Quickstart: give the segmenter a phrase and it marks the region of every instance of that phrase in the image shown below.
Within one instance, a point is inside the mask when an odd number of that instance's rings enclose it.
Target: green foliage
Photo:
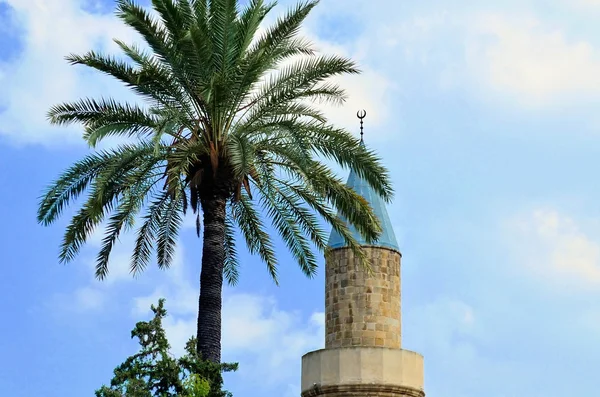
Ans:
[[[140,351],[127,359],[114,370],[114,376],[109,386],[103,386],[94,393],[98,397],[231,397],[231,393],[222,390],[223,381],[221,372],[237,371],[237,364],[216,364],[201,360],[196,353],[196,341],[193,336],[186,345],[185,355],[176,359],[169,351],[170,347],[164,330],[162,326],[162,321],[167,314],[164,304],[164,299],[160,299],[157,306],[151,305],[154,316],[150,321],[143,321],[137,323],[131,334],[132,338],[137,338],[140,345]]]
[[[190,397],[205,397],[209,395],[210,389],[210,383],[205,379],[195,374],[191,374],[183,383],[184,388],[188,393]]]
[[[145,106],[120,102],[113,99],[84,99],[51,107],[49,121],[57,126],[78,123],[84,127],[83,137],[92,149],[108,137],[126,138],[134,142],[91,153],[68,169],[50,186],[40,201],[38,221],[45,225],[53,223],[79,197],[86,196],[66,230],[60,252],[60,261],[71,262],[96,228],[104,223],[105,233],[96,262],[96,277],[106,278],[111,250],[121,234],[139,224],[130,269],[135,274],[147,268],[155,251],[158,267],[170,267],[182,220],[187,210],[197,213],[199,230],[203,201],[221,199],[227,202],[224,275],[231,284],[238,280],[235,233],[240,233],[252,254],[258,254],[277,283],[277,261],[271,236],[267,232],[266,214],[307,277],[315,274],[318,260],[312,249],[326,250],[325,222],[339,232],[360,259],[365,253],[349,231],[351,224],[370,242],[378,238],[382,228],[368,203],[348,186],[322,160],[331,160],[345,168],[351,168],[388,201],[392,194],[388,173],[376,156],[347,131],[330,125],[317,104],[324,103],[341,104],[345,99],[344,90],[329,80],[333,77],[360,72],[353,61],[339,56],[319,55],[308,41],[298,36],[301,25],[319,1],[302,1],[276,20],[275,24],[259,34],[259,27],[274,6],[261,0],[250,0],[243,9],[236,0],[152,0],[156,18],[131,0],[117,0],[117,16],[144,39],[145,48],[116,41],[125,58],[118,58],[93,52],[67,57],[70,64],[87,66],[121,81],[145,102]],[[338,212],[348,220],[348,224],[335,217]]]

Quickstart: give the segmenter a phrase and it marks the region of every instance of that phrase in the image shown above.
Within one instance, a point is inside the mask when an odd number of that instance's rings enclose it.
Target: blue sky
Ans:
[[[356,110],[367,108],[366,141],[381,154],[392,174],[397,196],[389,211],[403,254],[403,346],[425,355],[426,391],[429,397],[596,396],[600,360],[600,190],[597,173],[600,150],[600,32],[597,25],[600,3],[596,0],[511,1],[468,1],[324,0],[308,21],[305,32],[322,50],[351,56],[361,64],[364,74],[341,80],[351,96],[344,107],[329,110],[333,122],[357,131]],[[47,229],[35,222],[37,196],[60,171],[87,152],[76,128],[49,128],[44,115],[52,104],[85,96],[109,95],[129,100],[133,97],[109,79],[67,65],[63,56],[95,48],[112,52],[111,38],[138,40],[113,17],[111,1],[57,0],[0,0],[0,217],[4,225],[0,234],[2,272],[0,346],[0,389],[5,396],[87,396],[110,379],[113,368],[136,349],[128,332],[159,296],[165,296],[170,315],[166,325],[177,351],[194,330],[200,244],[191,226],[183,233],[176,266],[165,273],[153,268],[134,281],[127,273],[129,240],[126,236],[113,257],[111,274],[106,282],[94,281],[92,265],[98,238],[68,267],[57,264],[58,247],[67,218]],[[225,290],[224,329],[224,359],[240,362],[240,371],[226,380],[236,396],[299,396],[300,356],[323,345],[324,273],[312,280],[305,279],[285,251],[281,249],[281,287],[274,287],[263,266],[253,257],[244,257],[240,285]],[[292,1],[282,1],[276,14]]]

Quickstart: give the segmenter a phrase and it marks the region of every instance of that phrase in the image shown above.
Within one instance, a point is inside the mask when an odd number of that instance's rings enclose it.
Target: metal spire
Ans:
[[[351,167],[350,172],[346,185],[365,199],[372,209],[374,213],[381,223],[382,232],[376,242],[368,242],[357,229],[352,226],[349,229],[353,237],[360,245],[367,246],[372,246],[388,248],[399,252],[399,246],[387,211],[386,204],[379,194],[363,179]],[[328,242],[328,247],[334,249],[348,247],[346,240],[336,229],[332,229]],[[364,128],[363,121],[367,114],[365,110],[359,110],[356,115],[360,121],[360,147],[365,151],[364,136]],[[347,219],[338,212],[338,219],[346,223]]]
[[[366,116],[367,114],[365,110],[360,110],[357,112],[357,116],[360,120],[360,130],[361,142],[364,142],[363,135],[364,135],[363,128],[363,120]]]

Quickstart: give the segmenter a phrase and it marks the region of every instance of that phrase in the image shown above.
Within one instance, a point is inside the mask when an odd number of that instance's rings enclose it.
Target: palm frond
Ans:
[[[161,222],[156,237],[156,241],[157,245],[156,249],[158,266],[161,268],[167,268],[171,266],[174,257],[178,235],[182,222],[182,201],[180,195],[175,195],[161,213]]]
[[[138,64],[139,68],[135,68],[123,61],[119,60],[114,57],[101,54],[91,51],[83,55],[70,54],[67,59],[72,65],[85,65],[115,78],[123,83],[135,93],[152,103],[159,103],[166,107],[171,107],[179,109],[190,116],[191,112],[188,105],[189,99],[169,69],[162,64],[154,57],[144,53],[136,46],[130,46],[118,40],[114,40],[131,60]]]
[[[367,258],[362,246],[355,238],[345,222],[334,212],[325,199],[315,193],[304,185],[294,183],[288,181],[278,180],[278,182],[284,185],[291,190],[307,204],[311,208],[324,219],[327,224],[331,226],[333,230],[340,234],[344,240],[346,245],[350,248],[361,263],[369,269],[370,265],[366,260]]]
[[[263,261],[267,266],[267,270],[274,281],[278,285],[277,268],[277,263],[273,245],[270,236],[265,230],[265,226],[254,206],[252,201],[245,192],[242,192],[241,199],[232,205],[234,219],[240,230],[246,242],[247,248],[251,254],[258,254]]]
[[[264,147],[278,144],[277,138],[283,144],[292,141],[299,147],[316,154],[321,155],[328,159],[333,160],[344,168],[354,170],[360,178],[364,179],[384,200],[389,202],[393,197],[393,189],[389,180],[389,174],[374,151],[368,149],[356,138],[343,129],[339,129],[318,121],[304,121],[297,119],[277,119],[272,123],[266,124],[260,129],[265,130],[272,130],[273,134],[268,135]],[[254,145],[262,148],[264,144],[258,143]]]
[[[66,231],[61,248],[59,259],[63,262],[68,262],[72,260],[94,230],[115,207],[124,193],[133,186],[153,181],[147,178],[155,165],[153,154],[153,148],[147,145],[134,146],[124,145],[104,157],[103,165],[99,168],[91,182],[87,201],[73,218]]]
[[[255,151],[250,141],[245,136],[237,135],[232,135],[228,141],[227,152],[232,169],[233,172],[236,179],[241,181],[244,176],[248,175],[254,163]]]
[[[323,233],[318,226],[313,218],[302,208],[301,203],[288,195],[282,190],[282,186],[275,183],[273,168],[267,163],[263,161],[259,165],[258,179],[254,182],[256,190],[261,193],[259,200],[263,208],[267,213],[277,231],[305,274],[311,278],[315,273],[317,268],[317,261],[305,236],[306,233],[311,237],[319,249],[324,249],[325,245]]]
[[[38,211],[37,220],[44,225],[48,225],[54,222],[61,214],[66,207],[81,194],[82,194],[104,166],[107,158],[106,153],[94,153],[87,156],[73,165],[56,181],[48,188],[40,203]]]
[[[322,164],[312,167],[308,172],[306,181],[313,190],[324,197],[332,203],[338,211],[340,215],[349,221],[365,239],[368,244],[374,243],[378,238],[382,230],[380,222],[367,201],[350,187],[347,186],[343,181],[336,177],[332,171]]]
[[[168,41],[175,46],[180,45],[187,32],[187,30],[193,21],[193,14],[189,0],[179,0],[175,1],[171,0],[153,0],[154,9],[159,15],[167,33],[169,36]]]
[[[321,252],[325,252],[327,235],[319,223],[318,219],[312,211],[304,206],[303,199],[294,191],[284,184],[280,183],[279,179],[275,179],[275,186],[273,191],[277,194],[277,200],[282,207],[286,209],[292,216],[294,221],[310,238],[315,247]]]
[[[272,75],[266,83],[262,85],[258,92],[247,100],[252,106],[248,107],[248,113],[244,120],[247,125],[259,120],[272,109],[281,107],[288,103],[301,99],[322,98],[328,98],[340,101],[344,100],[344,92],[336,86],[323,86],[317,89],[316,85],[329,78],[337,75],[359,73],[359,71],[351,60],[336,56],[320,56],[301,59],[281,69],[279,73]]]
[[[172,195],[167,192],[162,192],[158,198],[154,199],[148,207],[147,212],[142,219],[143,223],[138,230],[134,248],[131,259],[130,270],[133,275],[137,275],[143,271],[147,266],[150,260],[152,252],[152,246],[154,242],[162,220],[162,215],[172,200]]]
[[[76,102],[53,106],[48,113],[51,123],[59,125],[64,125],[76,122],[83,124],[85,128],[84,138],[92,148],[101,140],[112,135],[116,135],[128,137],[149,135],[155,130],[159,121],[145,110],[136,105],[119,103],[112,99],[95,100],[91,99],[83,99]]]
[[[165,21],[160,22],[155,20],[145,9],[137,5],[131,0],[118,0],[117,15],[129,26],[139,33],[151,49],[154,55],[161,63],[165,67],[170,71],[173,81],[175,81],[185,90],[196,106],[196,110],[200,110],[204,105],[200,97],[195,94],[195,90],[192,84],[193,80],[194,71],[197,67],[195,60],[195,55],[191,46],[183,45],[173,41],[168,29],[164,26]],[[163,3],[169,0],[158,0]]]
[[[268,214],[274,226],[304,273],[311,278],[315,275],[318,264],[309,244],[298,224],[294,223],[295,219],[287,208],[273,198],[271,193],[263,191],[261,198],[261,204]]]
[[[152,50],[154,54],[166,64],[169,64],[172,59],[174,54],[169,39],[168,33],[165,28],[158,23],[143,7],[137,5],[131,0],[117,0],[117,16],[126,24],[139,33]]]
[[[231,286],[235,286],[239,280],[239,260],[236,247],[235,231],[236,229],[232,212],[228,210],[228,215],[225,220],[225,261],[223,269],[225,278]]]
[[[241,14],[239,18],[236,22],[236,27],[235,31],[236,35],[235,39],[236,43],[235,47],[237,51],[235,55],[237,60],[241,59],[245,54],[252,43],[260,26],[268,12],[274,8],[275,3],[267,5],[265,5],[263,0],[250,0],[248,4]]]
[[[110,218],[107,225],[105,235],[102,240],[101,247],[96,260],[96,270],[95,274],[97,278],[101,280],[105,279],[109,271],[109,258],[115,243],[124,228],[133,227],[136,216],[143,203],[145,196],[152,186],[152,184],[142,180],[140,184],[130,191],[125,194],[114,214]]]
[[[264,33],[248,51],[250,58],[272,55],[275,50],[287,43],[296,36],[300,29],[301,25],[312,10],[320,1],[310,1],[296,4],[296,6],[292,8],[283,16],[277,19],[274,25],[268,28]],[[271,58],[272,62],[278,61],[278,58]],[[266,63],[263,58],[258,63]]]
[[[237,0],[211,0],[209,3],[209,28],[213,45],[214,53],[212,69],[217,73],[225,73],[230,69],[232,56],[235,50],[234,45],[235,34],[234,25],[238,15],[237,4]]]

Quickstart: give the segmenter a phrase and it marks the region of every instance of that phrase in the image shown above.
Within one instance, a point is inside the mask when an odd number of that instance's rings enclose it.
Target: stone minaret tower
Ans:
[[[375,245],[367,245],[359,233],[352,230],[357,241],[363,242],[373,270],[371,275],[367,274],[339,234],[332,230],[329,242],[330,252],[326,261],[326,332],[325,349],[308,353],[302,357],[302,397],[424,397],[423,384],[424,372],[422,355],[401,348],[401,280],[400,273],[401,255],[384,202],[367,184],[351,171],[347,184],[368,201],[382,223],[383,233]],[[361,119],[361,139],[363,111]]]

